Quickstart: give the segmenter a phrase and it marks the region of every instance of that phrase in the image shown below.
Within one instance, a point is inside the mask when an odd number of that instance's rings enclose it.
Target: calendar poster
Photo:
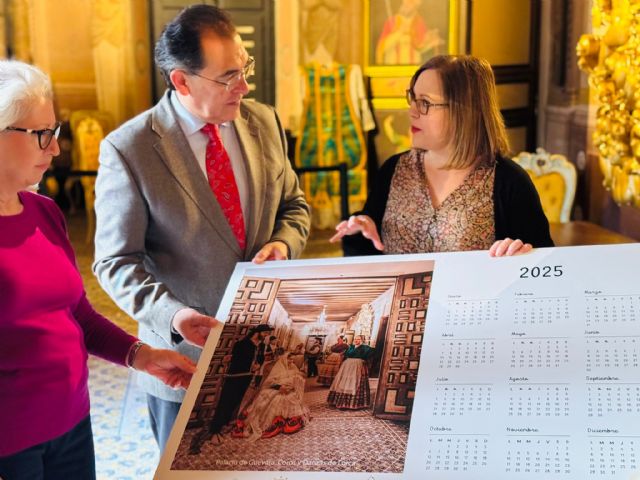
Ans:
[[[299,261],[260,266],[238,265],[220,310],[229,321],[210,339],[185,401],[156,478],[267,479],[532,479],[640,479],[640,244],[623,245],[538,249],[527,255],[496,259],[483,252],[476,252]],[[249,385],[219,442],[208,438],[196,454],[188,454],[194,434],[215,417],[215,400],[230,377],[225,366],[234,338],[245,336],[240,323],[261,323],[268,308],[268,333],[279,356],[270,372],[254,365],[252,379],[262,374],[259,386]],[[254,430],[255,405],[265,405],[268,387],[290,397],[296,389],[280,379],[298,369],[298,388],[308,412],[293,402],[279,433],[277,424]],[[340,305],[347,297],[362,298],[361,289],[374,289],[383,278],[389,278],[389,288],[361,303],[350,316]],[[369,396],[344,397],[342,388],[347,368],[368,385]],[[355,341],[372,349],[362,360],[347,359]],[[348,345],[337,368],[331,364],[338,336]],[[279,292],[272,303],[262,282],[270,283]],[[338,281],[359,278],[363,281],[337,288]],[[290,334],[285,319],[301,323]],[[354,401],[357,408],[347,410],[341,400]],[[285,391],[269,387],[278,378]],[[295,413],[301,413],[303,426],[296,427]],[[311,432],[314,442],[301,441]],[[370,407],[358,408],[360,400]]]

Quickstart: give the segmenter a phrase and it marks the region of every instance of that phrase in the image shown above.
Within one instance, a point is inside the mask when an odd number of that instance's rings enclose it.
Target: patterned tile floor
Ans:
[[[209,442],[204,445],[199,455],[188,455],[187,451],[192,437],[198,430],[187,431],[177,454],[173,467],[182,470],[252,470],[285,471],[379,472],[394,473],[403,472],[409,424],[387,421],[372,416],[372,410],[343,411],[330,407],[326,402],[328,387],[317,387],[313,379],[306,382],[305,401],[310,410],[311,419],[304,429],[292,435],[281,434],[273,438],[254,441],[228,438],[220,446]],[[375,394],[375,380],[372,380],[372,399]]]
[[[149,425],[144,393],[137,388],[133,379],[133,373],[91,356],[89,363],[92,424],[95,444],[97,476],[99,480],[143,480],[152,478],[159,459],[159,452]]]
[[[158,462],[158,450],[152,435],[148,419],[144,394],[137,387],[128,370],[113,365],[95,357],[90,357],[90,386],[97,472],[98,480],[140,480],[151,479]],[[68,216],[69,234],[76,253],[78,264],[84,280],[88,298],[96,309],[129,332],[135,334],[137,330],[137,324],[116,306],[101,289],[91,271],[91,265],[93,258],[93,245],[85,243],[86,229],[86,220],[82,211],[78,215]],[[322,257],[337,257],[343,255],[340,247],[326,242],[333,232],[329,231],[318,231],[313,232],[303,256],[307,258]]]

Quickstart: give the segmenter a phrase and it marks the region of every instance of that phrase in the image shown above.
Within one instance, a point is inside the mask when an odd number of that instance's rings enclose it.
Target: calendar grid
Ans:
[[[630,368],[637,369],[640,365],[640,337],[631,335],[627,336],[619,335],[600,335],[598,336],[589,336],[585,338],[586,350],[586,370],[590,373],[593,369],[612,368]]]
[[[477,327],[492,323],[498,322],[499,318],[498,313],[498,300],[494,298],[489,298],[485,299],[449,299],[447,306],[445,325],[448,327]]]
[[[455,276],[447,275],[447,290],[435,289],[425,343],[426,367],[425,414],[432,425],[428,434],[423,437],[431,454],[424,477],[451,480],[491,479],[508,480],[640,480],[640,280],[640,247],[626,251],[612,250],[593,252],[586,247],[581,250],[554,249],[534,258],[516,258],[482,269]],[[472,439],[487,440],[487,464],[463,469],[460,463]],[[483,436],[468,436],[470,430]],[[479,447],[478,454],[484,454],[484,447]],[[632,294],[620,293],[630,289]]]
[[[585,294],[586,314],[585,318],[587,326],[616,325],[632,324],[640,321],[640,294],[609,294],[605,295],[599,294]]]
[[[469,433],[440,433],[430,433],[427,440],[427,455],[425,467],[426,471],[443,472],[476,472],[482,468],[486,468],[488,464],[489,439],[487,434]]]
[[[492,365],[495,361],[495,338],[458,338],[454,339],[446,339],[441,341],[441,353],[438,364],[440,369],[449,368],[458,369],[474,365]]]
[[[538,296],[532,297],[515,298],[514,302],[514,310],[512,322],[513,326],[540,326],[544,325],[549,326],[569,319],[569,298],[565,296]]]
[[[435,416],[461,416],[473,414],[485,414],[491,411],[493,385],[489,383],[447,383],[435,382],[435,398],[433,402],[432,413]]]
[[[607,383],[594,382],[587,384],[587,413],[589,417],[609,417],[613,415],[623,415],[635,417],[640,411],[640,383],[633,383],[611,382]]]
[[[640,436],[634,435],[604,435],[588,434],[589,446],[589,475],[593,477],[608,477],[619,473],[624,475],[636,471],[640,465],[639,458],[640,460]]]
[[[533,368],[542,368],[553,369],[568,365],[570,362],[569,347],[569,337],[560,336],[538,337],[527,337],[516,338],[512,340],[512,349],[510,361],[510,368],[514,369]]]
[[[506,455],[504,473],[523,475],[568,475],[572,473],[571,462],[571,436],[563,434],[508,434],[506,440]]]

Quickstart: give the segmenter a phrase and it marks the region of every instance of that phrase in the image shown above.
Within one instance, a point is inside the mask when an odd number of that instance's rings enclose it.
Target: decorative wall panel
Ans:
[[[399,276],[397,281],[389,320],[380,376],[374,409],[374,414],[380,418],[408,421],[411,416],[427,311],[432,277],[432,272],[423,272]]]

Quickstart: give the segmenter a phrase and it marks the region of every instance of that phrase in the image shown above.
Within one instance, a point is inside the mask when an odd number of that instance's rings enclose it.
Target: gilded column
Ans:
[[[14,59],[28,62],[32,61],[31,39],[30,28],[30,10],[32,6],[28,0],[10,0],[7,15],[11,22],[10,39],[11,46]]]
[[[7,35],[7,31],[6,26],[7,18],[5,12],[5,5],[3,1],[0,1],[0,58],[6,58],[7,46],[6,41]]]
[[[117,126],[148,107],[150,103],[150,70],[148,56],[148,16],[144,3],[130,0],[95,0],[93,4],[92,25],[92,48],[96,81],[98,108],[111,114]]]
[[[92,36],[92,49],[96,82],[96,90],[99,110],[109,112],[118,125],[126,119],[125,114],[126,87],[125,78],[126,73],[124,48],[125,40],[125,9],[127,0],[95,0],[93,4],[91,32]]]
[[[285,128],[293,131],[297,131],[302,108],[302,98],[300,89],[301,79],[299,69],[299,47],[300,43],[299,18],[299,4],[297,0],[277,0],[275,4],[276,80],[276,107]]]

